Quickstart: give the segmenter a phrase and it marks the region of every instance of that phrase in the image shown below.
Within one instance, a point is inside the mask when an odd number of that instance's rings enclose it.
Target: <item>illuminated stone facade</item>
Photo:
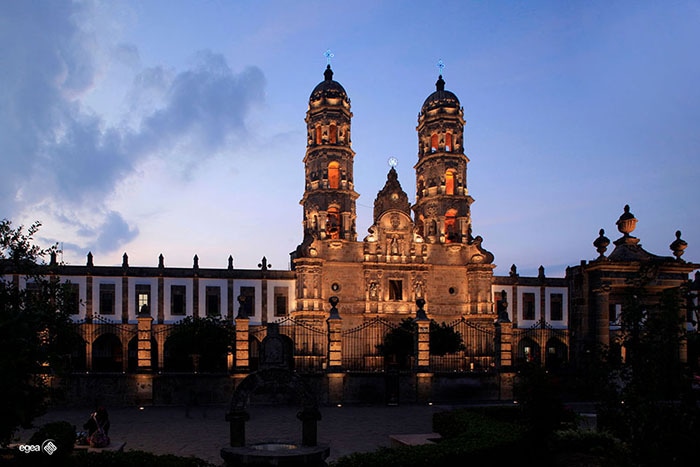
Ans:
[[[327,298],[331,296],[339,296],[343,319],[354,325],[381,315],[393,320],[415,315],[417,299],[426,299],[428,316],[439,321],[451,322],[464,316],[476,321],[492,322],[495,316],[492,298],[494,256],[482,247],[482,237],[472,237],[470,206],[473,201],[467,189],[467,157],[464,152],[464,125],[463,110],[456,95],[446,89],[441,75],[434,91],[424,102],[418,120],[419,150],[415,181],[416,203],[411,206],[393,165],[388,172],[385,186],[379,191],[374,202],[373,224],[367,236],[358,241],[355,229],[355,201],[358,196],[353,189],[353,152],[350,146],[350,101],[342,85],[335,81],[329,64],[322,82],[311,93],[306,119],[308,138],[304,161],[306,181],[301,203],[304,209],[304,240],[291,257],[297,276],[297,303],[295,317],[309,319],[324,318]]]

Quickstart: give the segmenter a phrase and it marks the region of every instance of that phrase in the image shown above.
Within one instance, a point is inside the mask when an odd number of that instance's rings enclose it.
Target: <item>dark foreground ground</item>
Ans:
[[[227,406],[192,407],[188,410],[184,407],[107,407],[111,422],[110,437],[115,441],[126,441],[125,450],[143,450],[158,454],[173,454],[181,456],[195,456],[218,465],[223,462],[219,454],[221,448],[229,445],[229,426],[225,419]],[[367,452],[390,444],[390,435],[428,433],[432,432],[432,415],[436,412],[453,408],[445,405],[402,405],[398,406],[361,406],[321,407],[322,420],[318,424],[318,441],[331,446],[329,461],[354,452]],[[246,440],[250,442],[271,441],[301,442],[301,423],[296,417],[299,407],[250,406],[249,411],[251,418],[246,425]],[[53,409],[34,422],[37,427],[52,421],[67,421],[81,430],[90,413],[83,409]],[[18,434],[21,442],[27,440],[35,430],[26,430]]]

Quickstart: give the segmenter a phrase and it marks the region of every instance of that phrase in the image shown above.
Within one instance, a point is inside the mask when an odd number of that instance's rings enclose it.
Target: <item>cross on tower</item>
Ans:
[[[329,48],[328,50],[325,51],[323,55],[325,56],[327,60],[327,64],[329,65],[331,64],[331,60],[334,56],[334,55]]]
[[[445,67],[444,63],[443,63],[442,59],[439,59],[437,65],[436,65],[438,68],[440,72],[440,75],[442,75],[442,72]]]

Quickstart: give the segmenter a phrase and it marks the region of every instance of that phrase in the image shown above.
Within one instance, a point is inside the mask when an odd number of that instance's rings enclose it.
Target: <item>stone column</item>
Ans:
[[[302,446],[317,446],[317,422],[322,419],[319,410],[315,407],[306,407],[296,415],[302,422]]]
[[[414,321],[417,327],[416,342],[415,347],[416,345],[416,366],[421,369],[427,369],[430,365],[430,321],[423,308],[425,304],[425,300],[421,298],[416,300],[416,304],[418,307]]]
[[[153,369],[152,354],[152,328],[153,318],[149,315],[139,315],[137,319],[138,320],[137,331],[138,335],[137,366],[137,371],[140,373],[149,372]]]
[[[235,321],[235,369],[238,371],[248,371],[249,367],[249,319],[244,310],[245,297],[239,295],[238,299],[239,305],[239,311]]]
[[[240,447],[245,446],[245,423],[250,419],[250,415],[244,410],[235,410],[226,414],[225,419],[230,425],[230,446],[235,447]]]
[[[597,344],[604,349],[608,349],[610,341],[609,314],[609,298],[610,286],[605,284],[593,290],[594,298],[594,308],[596,319],[596,327],[595,332]]]
[[[342,323],[342,319],[339,315],[337,307],[339,300],[337,296],[333,296],[328,300],[331,305],[330,315],[327,320],[328,338],[327,363],[328,395],[328,401],[332,404],[341,404],[343,400],[344,390],[344,378],[345,374],[342,371],[342,340],[341,335]]]
[[[238,371],[247,371],[249,367],[249,317],[236,317],[235,330],[235,369]]]
[[[329,300],[331,307],[329,318],[326,320],[328,332],[328,347],[327,351],[328,367],[329,371],[339,370],[342,365],[342,346],[341,335],[342,319],[339,315],[336,305],[338,304],[339,300],[336,296],[332,296]]]

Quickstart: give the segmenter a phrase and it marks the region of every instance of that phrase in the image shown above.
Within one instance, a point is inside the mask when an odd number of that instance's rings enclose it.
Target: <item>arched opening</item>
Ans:
[[[322,130],[320,125],[317,125],[315,129],[316,136],[315,140],[317,145],[323,144],[322,143]]]
[[[452,150],[453,143],[452,142],[452,134],[449,132],[447,132],[445,136],[445,151],[447,152],[451,152]]]
[[[555,371],[561,369],[567,362],[567,346],[559,339],[554,337],[548,340],[546,347],[545,365],[548,370]]]
[[[516,360],[516,364],[536,363],[540,363],[540,348],[539,344],[532,339],[528,338],[524,338],[519,342],[518,346],[518,350]]]
[[[340,174],[339,163],[334,161],[329,163],[328,168],[328,178],[329,188],[334,189],[338,189],[340,182]]]
[[[334,239],[340,239],[340,218],[339,209],[336,207],[329,207],[327,217],[326,228],[326,232],[329,238]]]
[[[445,195],[455,195],[455,179],[456,171],[453,169],[448,169],[445,174]]]
[[[457,225],[456,219],[457,211],[454,209],[449,209],[445,215],[445,242],[450,243],[459,242],[459,236],[457,230]]]
[[[337,142],[337,127],[334,123],[329,126],[329,143],[332,144],[336,144]]]
[[[436,152],[438,148],[438,135],[435,133],[431,135],[431,152]]]
[[[92,363],[93,372],[119,372],[123,371],[123,348],[120,339],[115,335],[111,333],[105,333],[100,336],[93,342]]]

